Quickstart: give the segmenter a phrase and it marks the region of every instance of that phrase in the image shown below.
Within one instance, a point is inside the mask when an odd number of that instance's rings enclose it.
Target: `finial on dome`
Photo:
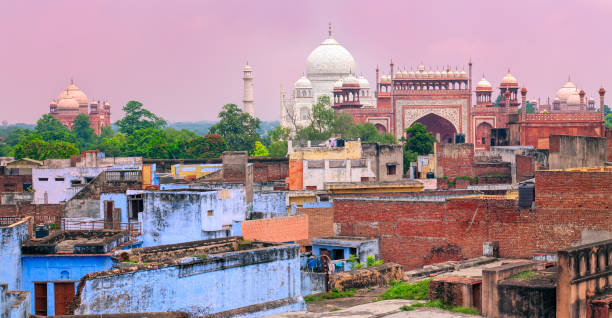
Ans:
[[[331,20],[328,25],[328,35],[330,39],[332,36],[332,27]]]
[[[70,83],[70,84],[74,84],[74,80],[73,76],[71,76]]]
[[[571,82],[571,76],[572,75],[568,74],[568,82]]]

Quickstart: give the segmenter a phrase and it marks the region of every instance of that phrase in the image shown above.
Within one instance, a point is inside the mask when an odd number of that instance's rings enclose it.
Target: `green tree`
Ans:
[[[126,147],[126,139],[127,139],[125,135],[121,133],[118,133],[109,138],[102,138],[102,140],[97,147],[99,151],[104,152],[107,157],[115,157],[124,156],[123,151]]]
[[[210,133],[217,134],[223,137],[227,145],[228,150],[237,151],[245,150],[252,154],[255,146],[255,142],[260,140],[260,136],[257,132],[260,126],[261,122],[259,119],[255,118],[239,109],[235,104],[226,104],[219,114],[220,122],[210,128]]]
[[[425,155],[433,153],[433,147],[436,140],[432,133],[427,130],[426,126],[416,121],[411,127],[406,129],[406,133],[409,138],[402,137],[402,141],[404,142],[404,174],[408,169],[411,162],[415,162],[417,159],[417,155]]]
[[[260,157],[265,157],[269,156],[269,154],[268,150],[260,141],[256,141],[253,153],[253,156]]]
[[[136,130],[132,132],[132,134],[127,135],[126,142],[123,151],[124,154],[128,156],[141,156],[147,158],[162,159],[173,158],[177,158],[168,144],[167,137],[164,131],[160,129],[150,127]]]
[[[111,126],[104,126],[101,128],[101,132],[100,137],[101,139],[106,138],[111,138],[115,134]]]
[[[285,128],[278,125],[268,132],[264,138],[263,137],[262,141],[264,145],[268,146],[275,142],[282,140],[289,140],[291,132],[290,128]]]
[[[31,135],[23,140],[14,147],[13,152],[13,156],[17,159],[28,158],[36,160],[43,160],[51,158],[62,159],[70,158],[70,156],[79,154],[79,152],[75,145],[71,143],[63,141],[53,141],[49,142],[45,141],[38,135]]]
[[[76,145],[81,151],[88,150],[95,148],[97,141],[98,137],[90,126],[90,121],[88,116],[84,114],[79,114],[73,122],[72,134],[73,134],[76,140]]]
[[[287,141],[275,141],[270,144],[269,149],[269,156],[272,157],[284,157],[287,155],[288,149],[288,145]]]
[[[607,106],[609,105],[604,105],[604,115],[606,115],[607,117],[607,115],[612,113],[611,109]],[[599,113],[602,111],[599,109],[596,111]]]
[[[136,130],[149,128],[160,129],[166,126],[166,121],[143,107],[143,104],[137,101],[129,101],[123,108],[125,115],[122,119],[116,122],[120,132],[130,136]]]
[[[605,117],[605,126],[608,127],[612,128],[612,112],[611,114],[607,114]]]
[[[60,140],[69,142],[73,143],[76,141],[74,137],[71,133],[56,117],[51,114],[44,114],[37,122],[37,124],[34,128],[34,133],[38,135],[45,141],[49,141]]]
[[[188,141],[186,145],[186,149],[187,157],[196,159],[207,158],[213,158],[220,157],[222,153],[226,150],[227,146],[222,136],[215,134],[207,134],[206,136],[193,138]]]

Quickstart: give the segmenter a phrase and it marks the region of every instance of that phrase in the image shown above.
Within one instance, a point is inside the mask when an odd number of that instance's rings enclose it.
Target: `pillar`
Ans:
[[[584,112],[585,110],[585,106],[584,101],[585,93],[582,89],[579,93],[580,99],[580,112]]]
[[[526,121],[527,115],[527,105],[526,98],[527,90],[524,86],[521,90],[522,100],[522,117],[522,121]]]

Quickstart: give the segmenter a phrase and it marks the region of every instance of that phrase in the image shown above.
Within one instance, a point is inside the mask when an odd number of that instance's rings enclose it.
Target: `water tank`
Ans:
[[[344,147],[345,145],[345,140],[343,139],[337,139],[336,145],[338,146],[336,147]]]
[[[431,172],[427,172],[426,174],[426,178],[429,179],[433,179],[434,177],[434,173],[430,171]]]
[[[524,182],[519,184],[519,207],[527,208],[531,208],[532,204],[532,203],[535,199],[535,186],[534,182]]]

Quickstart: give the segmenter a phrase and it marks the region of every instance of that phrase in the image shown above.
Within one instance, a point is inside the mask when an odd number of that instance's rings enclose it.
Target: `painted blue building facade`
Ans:
[[[76,286],[80,278],[89,273],[111,269],[113,264],[110,255],[84,256],[76,255],[63,256],[31,255],[24,255],[22,258],[22,282],[23,290],[30,292],[33,300],[31,303],[31,313],[35,315],[35,303],[34,298],[43,299],[42,295],[35,293],[35,284],[46,284],[46,315],[56,315],[55,305],[56,301],[55,297],[56,293],[55,288],[56,283],[63,284],[62,288],[66,288],[65,284],[73,284],[73,292],[76,292]],[[41,290],[40,286],[37,291]]]

